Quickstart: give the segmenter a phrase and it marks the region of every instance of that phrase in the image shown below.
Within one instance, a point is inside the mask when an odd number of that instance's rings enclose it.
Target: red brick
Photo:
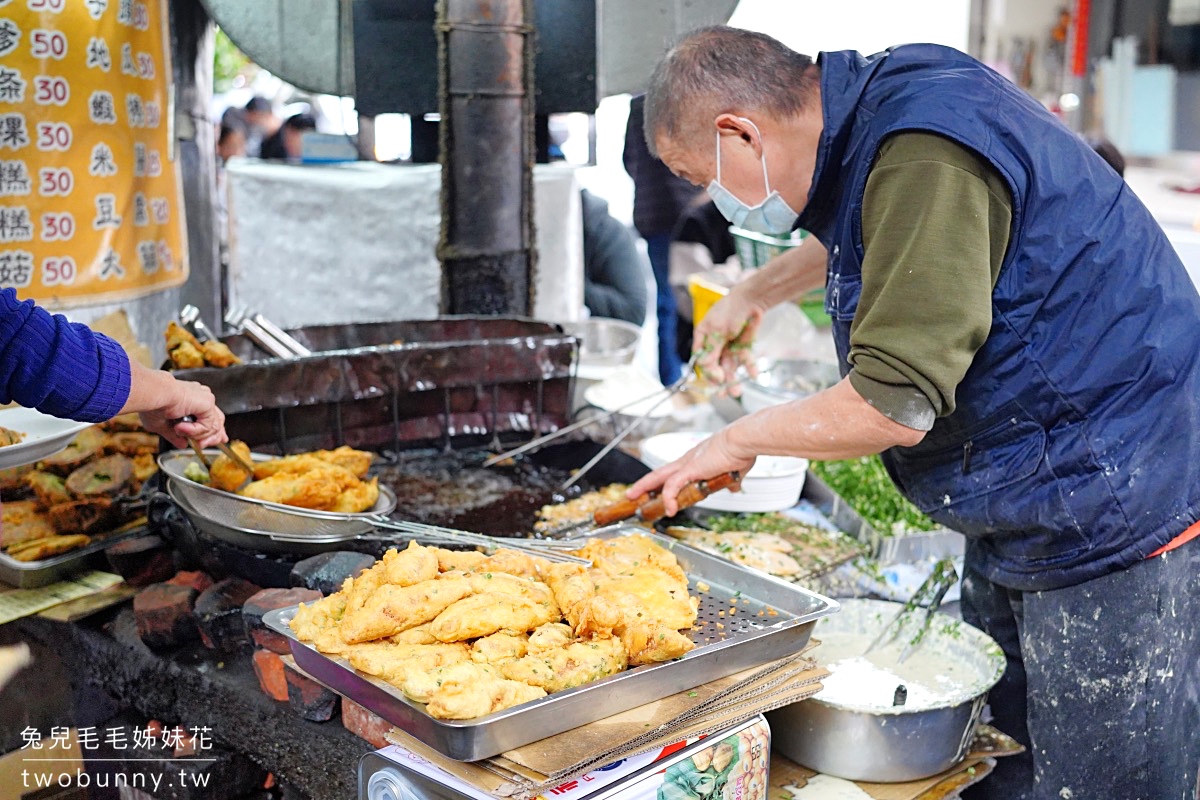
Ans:
[[[151,535],[138,537],[114,544],[105,550],[105,555],[111,569],[122,576],[130,586],[141,587],[168,580],[176,572],[172,550],[161,537]]]
[[[347,730],[365,740],[375,747],[382,748],[389,744],[385,736],[394,726],[379,716],[347,698],[343,698],[342,705],[342,724]]]
[[[214,581],[208,574],[202,571],[179,571],[171,578],[166,582],[177,585],[188,586],[195,589],[198,593],[204,591],[213,585]]]
[[[228,652],[236,650],[248,643],[241,617],[241,609],[246,600],[260,590],[259,586],[239,578],[233,577],[217,582],[200,594],[196,600],[195,613],[202,643],[209,648]]]
[[[147,646],[155,648],[173,647],[198,637],[196,621],[193,612],[198,593],[192,588],[165,583],[158,583],[145,588],[135,596],[133,605],[138,633]]]
[[[338,707],[339,695],[291,668],[285,665],[288,701],[294,711],[305,719],[316,722],[325,722],[332,718]]]
[[[260,687],[264,693],[278,701],[285,702],[289,699],[287,678],[285,674],[286,670],[284,663],[278,654],[267,650],[255,650],[253,657],[253,664]]]
[[[318,591],[301,588],[284,589],[278,588],[269,588],[261,590],[246,601],[242,609],[243,621],[247,635],[255,646],[265,648],[281,654],[288,654],[290,650],[287,639],[264,625],[263,617],[268,611],[293,606],[303,602],[310,603],[323,597]]]

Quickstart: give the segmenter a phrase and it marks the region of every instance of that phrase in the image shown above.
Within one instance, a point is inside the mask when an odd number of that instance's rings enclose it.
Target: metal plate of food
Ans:
[[[0,441],[8,441],[12,438],[18,441],[0,446],[0,470],[34,463],[63,450],[79,432],[91,426],[91,423],[61,419],[43,414],[33,409],[19,407],[0,410],[0,433],[6,437]]]
[[[151,531],[143,524],[130,529],[96,537],[88,544],[65,553],[36,561],[19,561],[0,551],[0,582],[19,588],[36,588],[58,581],[88,567],[92,556],[120,542],[148,535]]]
[[[647,535],[655,544],[672,551],[689,580],[689,593],[699,598],[698,619],[692,630],[686,632],[696,647],[678,660],[632,668],[572,689],[568,689],[485,716],[461,722],[433,718],[421,704],[409,700],[396,686],[354,670],[346,660],[324,654],[298,638],[289,625],[298,607],[275,610],[264,616],[264,623],[287,638],[297,665],[316,679],[363,706],[452,759],[471,761],[487,758],[720,678],[794,654],[805,647],[817,620],[838,610],[837,602],[797,586],[732,563],[633,525],[620,525],[594,532],[593,537],[605,539],[637,533]]]

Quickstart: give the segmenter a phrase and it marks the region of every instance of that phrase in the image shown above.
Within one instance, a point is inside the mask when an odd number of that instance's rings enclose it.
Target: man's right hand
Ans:
[[[726,386],[732,396],[739,396],[742,388],[734,381],[740,366],[752,376],[757,372],[752,352],[752,345],[765,311],[736,288],[712,307],[695,328],[693,343],[696,365],[702,377],[713,385]]]

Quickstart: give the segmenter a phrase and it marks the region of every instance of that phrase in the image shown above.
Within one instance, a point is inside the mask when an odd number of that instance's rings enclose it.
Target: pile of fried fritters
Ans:
[[[354,513],[366,512],[375,505],[379,496],[378,479],[365,480],[374,457],[372,453],[343,446],[332,450],[320,450],[255,463],[252,476],[226,455],[218,456],[209,467],[209,486],[226,491],[235,492],[245,497],[314,510]],[[250,448],[242,441],[235,441],[229,446],[248,462],[252,462]],[[249,476],[253,480],[243,486]]]
[[[346,581],[338,593],[299,607],[290,625],[298,638],[326,654],[344,658],[357,670],[392,684],[438,719],[473,719],[615,674],[627,667],[672,660],[690,651],[695,645],[683,632],[695,623],[699,600],[687,593],[687,578],[672,554],[643,535],[591,540],[574,554],[592,562],[591,568],[501,548],[490,555],[428,547],[412,541],[406,550],[390,550],[373,567]]]
[[[0,470],[0,495],[3,499],[0,547],[9,557],[22,562],[40,561],[90,544],[93,539],[137,521],[137,515],[129,512],[120,500],[137,494],[143,482],[157,471],[155,456],[159,447],[159,437],[141,429],[136,415],[128,415],[83,430],[65,449],[35,464]]]
[[[164,333],[167,355],[174,369],[193,369],[207,367],[225,368],[243,363],[224,343],[211,339],[201,342],[191,332],[172,321],[168,325]]]

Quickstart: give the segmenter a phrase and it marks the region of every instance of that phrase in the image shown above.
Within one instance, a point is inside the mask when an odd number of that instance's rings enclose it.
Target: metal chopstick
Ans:
[[[536,448],[545,443],[589,425],[604,421],[627,409],[652,399],[661,394],[666,398],[674,392],[673,388],[663,387],[646,396],[625,404],[613,410],[581,420],[534,439],[518,447],[493,456],[483,462],[483,467],[488,467],[515,456]],[[654,408],[658,407],[657,403]]]
[[[594,466],[610,452],[654,411],[670,399],[684,387],[688,377],[685,372],[669,389],[667,393],[652,406],[627,425],[591,459],[564,482],[561,487],[564,490],[569,488],[584,477]]]
[[[277,341],[292,351],[298,356],[309,356],[313,352],[260,313],[255,313],[250,319],[265,331]]]

